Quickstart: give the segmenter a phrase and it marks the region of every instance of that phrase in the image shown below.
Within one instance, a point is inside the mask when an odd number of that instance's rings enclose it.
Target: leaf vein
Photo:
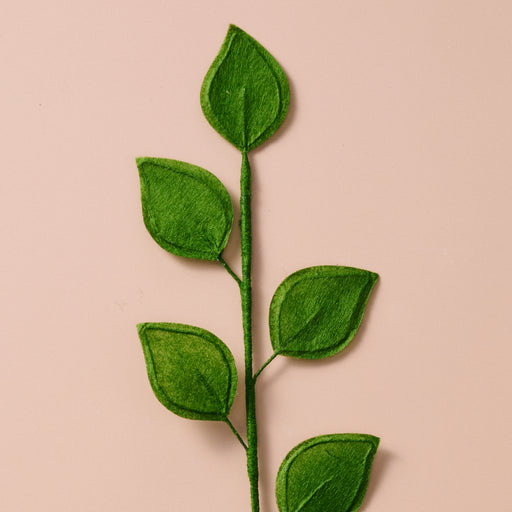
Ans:
[[[319,491],[331,481],[334,479],[334,476],[326,480],[319,485],[301,502],[296,510],[296,512],[300,512],[314,497]]]

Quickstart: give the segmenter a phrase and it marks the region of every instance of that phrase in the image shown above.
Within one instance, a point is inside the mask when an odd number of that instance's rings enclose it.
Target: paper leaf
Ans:
[[[282,282],[276,291],[271,303],[269,319],[271,340],[275,352],[281,355],[307,359],[318,359],[336,354],[348,345],[353,338],[359,327],[369,295],[378,277],[375,273],[355,268],[338,266],[317,266],[301,270],[291,275]]]
[[[308,439],[294,448],[285,458],[279,470],[276,483],[276,497],[280,512],[354,512],[358,510],[366,492],[372,463],[379,443],[379,438],[363,434],[333,434]]]
[[[255,148],[271,136],[284,120],[289,104],[289,85],[283,70],[271,54],[249,35],[235,25],[230,25],[228,32],[220,51],[207,73],[203,82],[201,92],[201,105],[205,116],[214,129],[240,150],[247,151]]]
[[[157,398],[167,409],[184,418],[203,420],[226,420],[235,396],[237,384],[237,375],[234,359],[228,347],[213,334],[200,328],[188,325],[168,323],[144,323],[137,326],[144,353],[148,375],[153,390]]]
[[[155,158],[137,158],[137,165],[140,173],[141,195],[144,223],[150,234],[159,245],[171,253],[180,256],[209,260],[216,260],[223,250],[228,240],[232,225],[233,209],[230,197],[224,186],[213,174],[202,168],[181,161]]]

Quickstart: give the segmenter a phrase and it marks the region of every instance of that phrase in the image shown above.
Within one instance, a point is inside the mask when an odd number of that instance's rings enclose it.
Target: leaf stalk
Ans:
[[[238,276],[231,268],[228,264],[223,258],[222,255],[219,255],[218,260],[226,270],[232,278],[236,281],[239,286],[241,286],[242,282],[242,281]]]
[[[228,418],[226,417],[224,421],[229,427],[237,439],[245,450],[247,451],[248,448],[247,445],[239,433]]]
[[[277,352],[275,352],[257,371],[254,375],[254,380],[256,381],[259,376],[266,367],[280,354]]]

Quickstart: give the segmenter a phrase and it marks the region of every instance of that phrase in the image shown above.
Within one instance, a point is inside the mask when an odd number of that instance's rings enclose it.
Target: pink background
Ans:
[[[156,401],[149,386],[135,324],[144,321],[170,321],[195,324],[212,331],[229,345],[242,368],[242,347],[237,287],[220,265],[185,260],[167,254],[154,243],[142,224],[135,156],[159,156],[189,161],[215,172],[237,201],[240,156],[206,122],[199,106],[199,87],[231,21],[245,29],[276,55],[291,80],[291,112],[273,142],[254,152],[256,362],[260,364],[271,354],[266,321],[269,302],[280,280],[299,268],[317,264],[341,264],[374,270],[382,276],[357,339],[342,355],[318,362],[277,359],[263,374],[258,386],[263,512],[274,512],[274,478],[282,458],[295,444],[311,436],[334,432],[366,432],[382,437],[363,512],[394,512],[511,510],[510,471],[512,417],[510,406],[512,241],[511,236],[512,3],[507,0],[274,1],[38,1],[4,2],[0,22],[0,142],[2,149],[2,249],[0,401],[0,505],[6,512],[105,511],[249,511],[244,454],[224,424],[186,421],[169,413]],[[238,270],[238,237],[236,230],[225,256]],[[239,394],[232,413],[232,421],[243,431],[243,402]]]

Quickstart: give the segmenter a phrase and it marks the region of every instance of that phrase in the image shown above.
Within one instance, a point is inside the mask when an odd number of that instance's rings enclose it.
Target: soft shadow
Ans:
[[[262,257],[263,251],[259,249],[264,246],[264,237],[261,231],[260,215],[260,194],[258,166],[252,164],[252,203],[253,207],[252,226],[253,251],[252,264],[253,311],[252,309],[253,321],[253,355],[256,368],[259,366],[258,362],[261,361],[263,353],[268,352],[265,348],[265,344],[269,343],[268,338],[265,334],[266,316],[263,301],[264,292],[259,277],[263,272],[265,267],[265,263]]]
[[[362,506],[360,510],[363,512],[368,509],[371,504],[373,499],[381,485],[385,474],[388,470],[390,463],[394,460],[396,460],[396,455],[384,448],[383,449],[379,448],[376,453],[371,471],[369,483]]]
[[[240,231],[239,227],[240,225],[240,205],[238,200],[240,191],[238,190],[228,190],[233,204],[233,223],[232,228],[228,242],[222,254],[224,259],[241,279],[241,248]],[[223,268],[222,272],[226,272]]]
[[[246,442],[245,407],[245,382],[243,377],[244,373],[244,364],[240,364],[236,364],[237,369],[238,381],[237,391],[234,402],[229,414],[229,419],[244,440]],[[232,432],[230,435],[233,436]],[[235,438],[233,437],[237,443]]]
[[[271,435],[269,417],[267,414],[267,409],[264,405],[264,397],[261,392],[257,398],[258,422],[258,433],[259,441],[258,445],[259,451],[260,481],[260,498],[262,510],[273,510],[275,507],[275,501],[274,484],[276,475],[272,473],[269,462],[271,458],[272,442],[269,442]]]
[[[226,423],[221,421],[192,421],[190,428],[195,428],[197,437],[199,439],[203,439],[207,440],[208,444],[218,452],[221,453],[231,450],[240,450],[242,453],[243,449],[235,437]],[[238,425],[234,426],[238,429]]]
[[[214,261],[203,260],[190,258],[186,258],[178,256],[173,255],[169,253],[168,255],[172,262],[174,266],[190,269],[192,271],[196,274],[211,275],[211,272],[215,270],[225,272],[222,267],[218,262]]]

